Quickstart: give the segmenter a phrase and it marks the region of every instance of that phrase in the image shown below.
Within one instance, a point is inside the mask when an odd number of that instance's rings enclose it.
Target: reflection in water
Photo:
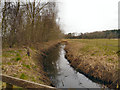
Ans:
[[[54,85],[58,88],[99,88],[102,86],[100,85],[96,83],[95,83],[82,74],[73,69],[69,64],[69,63],[65,57],[65,53],[64,49],[65,45],[61,45],[61,46],[56,48],[51,52],[50,53],[46,59],[44,61],[44,68],[45,70],[48,74],[48,76],[52,82],[53,86]]]
[[[57,47],[56,48],[51,51],[53,52],[50,52],[48,56],[47,57],[46,59],[45,57],[43,64],[44,66],[44,70],[47,72],[48,76],[50,79],[55,78],[56,74],[58,73],[58,69],[56,69],[57,66],[56,61],[57,61],[59,57],[59,53],[60,49],[61,48]]]

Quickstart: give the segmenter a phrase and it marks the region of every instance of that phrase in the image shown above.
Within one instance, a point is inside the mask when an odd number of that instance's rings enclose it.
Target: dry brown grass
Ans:
[[[113,40],[112,42],[109,40],[67,40],[68,42],[68,44],[67,44],[65,49],[67,53],[66,52],[66,56],[71,63],[72,66],[81,71],[89,76],[91,76],[100,80],[110,83],[115,82],[116,84],[117,75],[118,61],[118,57],[116,53],[117,51],[117,46],[116,48],[110,47],[109,47],[109,43],[110,41],[110,45],[117,45],[117,41],[114,42]],[[107,47],[102,45],[100,45],[105,43],[107,45],[108,45]],[[97,42],[97,46],[96,44]],[[105,47],[105,49],[103,48]],[[107,44],[106,43],[107,41]]]
[[[50,85],[51,83],[48,77],[47,78],[47,73],[44,72],[42,62],[44,54],[45,56],[45,51],[46,53],[49,49],[53,49],[51,48],[56,46],[55,45],[59,42],[57,41],[53,41],[55,42],[48,42],[39,44],[41,43],[39,43],[30,47],[28,47],[30,52],[30,56],[27,55],[27,51],[26,48],[7,48],[3,49],[2,62],[2,73],[8,75],[19,78],[35,82],[39,83],[44,84]]]

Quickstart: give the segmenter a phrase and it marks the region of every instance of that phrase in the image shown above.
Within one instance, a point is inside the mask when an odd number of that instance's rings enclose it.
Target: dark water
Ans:
[[[65,45],[62,45],[56,48],[52,51],[50,53],[46,59],[44,61],[44,65],[45,69],[44,67],[45,70],[48,74],[48,76],[52,82],[53,85],[58,88],[100,88],[103,86],[100,84],[98,84],[87,78],[87,77],[80,73],[75,70],[70,66],[68,61],[65,57],[65,53],[64,49]]]

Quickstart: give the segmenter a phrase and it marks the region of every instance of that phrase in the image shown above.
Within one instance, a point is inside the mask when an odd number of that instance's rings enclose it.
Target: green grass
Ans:
[[[85,44],[83,48],[80,49],[80,51],[83,51],[88,53],[90,51],[94,51],[94,53],[90,55],[97,55],[97,53],[100,53],[100,55],[102,51],[103,52],[105,53],[102,53],[102,54],[107,55],[109,55],[116,54],[118,50],[118,40],[110,39],[79,39],[77,40],[72,40],[73,42],[77,42],[84,43]]]
[[[15,47],[17,48],[7,48],[3,49],[2,56],[1,55],[2,59],[2,63],[1,62],[0,64],[2,64],[2,69],[2,73],[7,74],[5,73],[12,75],[14,77],[15,77],[27,80],[36,82],[40,83],[44,83],[46,81],[39,80],[39,78],[36,78],[37,76],[46,77],[44,74],[44,72],[38,72],[38,68],[42,71],[43,71],[42,64],[39,64],[39,67],[37,64],[39,63],[37,63],[38,61],[36,57],[35,60],[32,58],[32,56],[34,53],[35,55],[37,50],[32,48],[32,49],[30,48],[31,53],[31,57],[28,57],[26,53],[28,51],[24,48],[19,48]]]
[[[33,82],[35,82],[36,81],[34,77],[31,77]]]
[[[29,69],[30,69],[30,65],[21,64],[23,65],[23,66]]]
[[[20,56],[19,52],[18,54],[17,52],[16,56]]]
[[[69,43],[68,49],[69,48],[71,49],[71,53],[72,51],[76,57],[77,55],[79,58],[79,54],[80,55],[88,59],[91,58],[95,58],[92,60],[102,60],[109,63],[116,63],[117,65],[118,61],[118,54],[120,54],[120,50],[118,50],[118,39],[69,39],[67,40]]]
[[[2,55],[2,57],[8,57],[15,56],[13,55],[9,53],[10,54],[3,52]]]
[[[16,60],[17,61],[21,60],[21,57],[17,57]]]
[[[35,49],[32,47],[29,48],[34,51]]]
[[[10,50],[5,52],[9,53],[16,53],[16,51],[14,50]]]
[[[118,39],[69,39],[65,41],[69,41],[68,42],[66,46],[65,49],[67,51],[66,55],[67,57],[70,61],[72,66],[85,73],[96,78],[98,78],[104,81],[110,82],[109,81],[115,82],[115,79],[113,78],[116,78],[119,66],[118,68],[119,63],[118,58],[117,52],[118,53],[120,54],[120,51],[118,49]],[[90,73],[91,72],[93,73]]]
[[[23,50],[17,50],[21,53]]]
[[[37,68],[36,64],[34,67],[33,65],[33,68]]]
[[[20,79],[27,79],[27,77],[23,72],[20,77]]]
[[[11,63],[9,62],[6,64],[11,65]]]
[[[8,51],[3,51],[2,56],[5,57],[9,57],[14,56],[15,53],[18,53],[14,50],[10,50]]]

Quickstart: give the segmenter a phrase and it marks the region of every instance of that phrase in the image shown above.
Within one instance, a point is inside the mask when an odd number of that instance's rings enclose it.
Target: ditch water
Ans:
[[[60,45],[60,46],[51,51],[50,53],[44,61],[43,64],[44,62],[44,68],[47,73],[48,73],[48,77],[49,77],[53,85],[57,88],[87,88],[85,89],[90,88],[102,88],[102,85],[94,82],[88,78],[84,75],[78,72],[72,67],[70,65],[68,61],[65,57],[66,51],[65,53],[64,47],[65,49],[65,45]]]

